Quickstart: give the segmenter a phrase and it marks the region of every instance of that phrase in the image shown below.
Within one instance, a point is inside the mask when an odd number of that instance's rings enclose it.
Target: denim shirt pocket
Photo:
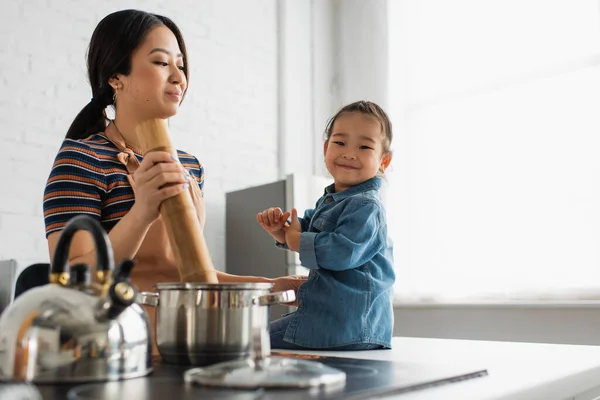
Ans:
[[[316,232],[324,232],[322,231],[330,232],[334,230],[336,225],[336,221],[332,220],[329,216],[325,214],[321,214],[315,218],[311,222],[311,231]]]

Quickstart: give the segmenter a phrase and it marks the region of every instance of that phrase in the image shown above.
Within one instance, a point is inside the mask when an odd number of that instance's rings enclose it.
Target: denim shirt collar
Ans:
[[[338,193],[335,192],[335,184],[332,184],[326,187],[324,192],[324,196],[331,195],[336,202],[340,201],[344,199],[353,195],[365,192],[371,190],[380,190],[382,183],[382,177],[376,176],[364,182]]]

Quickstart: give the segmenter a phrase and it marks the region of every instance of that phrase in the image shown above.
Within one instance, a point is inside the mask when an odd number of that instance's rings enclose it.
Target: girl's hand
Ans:
[[[169,152],[152,151],[145,155],[139,167],[133,176],[135,184],[135,203],[131,210],[139,219],[145,223],[150,224],[158,218],[160,210],[160,205],[164,200],[175,196],[188,189],[188,181],[192,179],[182,165]]]
[[[285,244],[285,234],[284,229],[286,222],[290,215],[290,212],[283,213],[281,209],[277,207],[273,207],[266,210],[262,212],[257,214],[257,220],[260,225],[276,240],[280,243]]]
[[[302,229],[297,214],[297,210],[293,207],[291,214],[291,224],[283,228],[284,230],[285,241],[289,249],[298,252],[300,244],[300,238],[302,233]]]

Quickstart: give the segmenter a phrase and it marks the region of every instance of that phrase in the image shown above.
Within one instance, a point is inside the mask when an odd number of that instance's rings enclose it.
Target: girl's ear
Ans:
[[[380,165],[379,171],[383,173],[388,167],[391,162],[392,158],[392,153],[388,151],[382,158]]]

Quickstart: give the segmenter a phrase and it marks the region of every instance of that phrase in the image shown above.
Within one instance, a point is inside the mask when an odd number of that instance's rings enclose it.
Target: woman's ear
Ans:
[[[123,85],[121,81],[118,76],[119,75],[116,75],[110,78],[109,78],[108,82],[109,84],[115,91],[121,89]]]

